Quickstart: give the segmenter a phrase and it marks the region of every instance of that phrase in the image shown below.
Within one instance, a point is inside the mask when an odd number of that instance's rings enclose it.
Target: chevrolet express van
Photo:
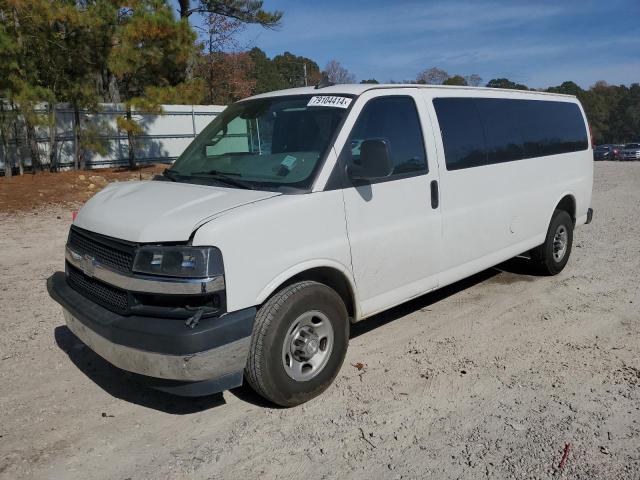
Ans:
[[[209,124],[165,173],[153,181],[112,183],[97,194],[81,209],[68,234],[65,269],[48,279],[49,294],[62,305],[68,328],[96,353],[119,368],[138,374],[153,387],[180,395],[204,395],[240,386],[244,378],[259,394],[280,405],[293,406],[315,397],[328,387],[342,366],[348,344],[350,324],[525,253],[543,274],[555,275],[565,267],[571,252],[574,228],[590,222],[593,173],[593,154],[584,111],[575,96],[478,88],[410,85],[341,85],[286,90],[258,95],[233,104]]]

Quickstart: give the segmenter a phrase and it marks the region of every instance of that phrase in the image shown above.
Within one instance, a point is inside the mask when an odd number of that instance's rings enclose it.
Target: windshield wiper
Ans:
[[[164,169],[163,173],[162,171],[162,176],[170,180],[171,181],[176,182],[178,174],[177,174],[169,169]]]
[[[247,182],[242,181],[234,178],[231,176],[241,176],[240,174],[232,173],[223,173],[216,170],[209,170],[211,171],[196,172],[192,172],[192,175],[205,175],[212,178],[217,181],[233,186],[240,188],[254,190],[254,186]]]

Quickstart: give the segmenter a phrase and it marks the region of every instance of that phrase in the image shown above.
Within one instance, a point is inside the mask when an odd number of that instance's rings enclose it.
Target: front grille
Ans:
[[[67,263],[67,278],[70,286],[91,300],[109,309],[121,313],[128,311],[128,295],[126,291],[111,286],[85,275],[80,271]]]
[[[72,227],[69,234],[68,241],[68,245],[77,253],[82,255],[88,254],[95,258],[101,264],[118,271],[127,273],[131,271],[134,257],[134,249],[133,245],[118,241]]]

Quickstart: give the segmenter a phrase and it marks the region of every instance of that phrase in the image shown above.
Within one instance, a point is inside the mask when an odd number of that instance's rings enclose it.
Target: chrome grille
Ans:
[[[72,227],[69,234],[68,241],[68,245],[77,253],[82,255],[89,254],[100,263],[115,270],[127,273],[131,271],[134,258],[134,249],[133,245],[106,238],[101,236]]]
[[[128,310],[128,295],[126,291],[108,285],[85,275],[80,271],[67,263],[67,277],[69,285],[77,291],[93,301],[109,309],[122,314]]]

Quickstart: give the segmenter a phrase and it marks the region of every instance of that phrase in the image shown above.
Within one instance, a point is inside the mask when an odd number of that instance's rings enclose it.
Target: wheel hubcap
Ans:
[[[282,360],[285,371],[291,378],[297,381],[307,381],[319,374],[326,365],[330,357],[334,339],[333,329],[327,316],[319,311],[309,311],[298,317],[290,326],[284,339],[282,351]]]
[[[555,261],[559,262],[563,259],[565,255],[567,250],[568,240],[568,233],[566,228],[564,225],[560,225],[556,230],[554,237],[553,244],[553,256]]]

